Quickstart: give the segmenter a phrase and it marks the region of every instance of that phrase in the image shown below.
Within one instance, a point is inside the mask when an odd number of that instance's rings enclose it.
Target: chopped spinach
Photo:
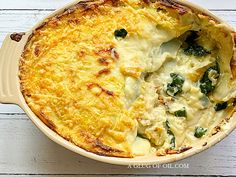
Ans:
[[[167,133],[170,138],[170,144],[172,149],[175,148],[175,136],[171,130],[170,129],[170,125],[168,120],[166,120],[165,124],[167,129]]]
[[[186,109],[184,108],[181,110],[177,110],[179,111],[174,112],[174,115],[177,117],[187,117]]]
[[[194,135],[196,138],[200,138],[204,135],[206,135],[204,134],[208,131],[206,130],[208,129],[200,127],[196,127]]]
[[[219,111],[223,110],[227,108],[228,104],[227,102],[222,102],[224,103],[217,103],[214,108],[216,110],[214,111]]]
[[[176,144],[175,146],[175,136],[171,130],[169,129],[168,128],[167,132],[170,138],[170,142],[171,148],[175,148]]]
[[[165,124],[168,130],[170,127],[170,125],[168,120],[166,120]]]
[[[212,52],[208,51],[203,47],[199,45],[195,44],[191,45],[188,46],[188,47],[184,49],[184,53],[187,55],[193,55],[197,57],[202,57],[207,55],[211,53]]]
[[[214,90],[215,86],[211,85],[213,84],[208,80],[206,81],[201,83],[200,86],[201,92],[207,95],[209,93],[213,90]]]
[[[127,36],[128,32],[123,28],[121,29],[119,29],[115,30],[114,34],[117,39],[120,38],[125,38]]]
[[[202,78],[200,81],[200,86],[201,92],[205,94],[206,95],[215,89],[215,85],[217,84],[217,81],[220,75],[220,72],[218,64],[215,64],[217,65],[211,67],[207,69]]]
[[[185,42],[187,46],[187,47],[184,48],[184,53],[187,55],[191,55],[189,56],[193,55],[197,57],[202,57],[207,55],[211,53],[211,52],[207,50],[203,47],[197,44],[196,39],[199,37],[196,31],[191,31],[187,38],[186,38]]]
[[[173,96],[177,95],[177,94],[182,92],[182,88],[185,80],[183,77],[175,73],[171,73],[170,75],[172,79],[172,83],[168,83],[167,86],[166,93],[171,96]]]
[[[144,134],[138,133],[137,136],[141,138],[149,140]]]
[[[183,90],[179,90],[178,87],[174,86],[173,85],[168,83],[166,93],[171,96],[174,96],[182,91]]]
[[[173,84],[178,85],[183,85],[184,81],[184,78],[181,76],[175,73],[171,73],[170,76],[171,76],[173,81],[172,82]]]

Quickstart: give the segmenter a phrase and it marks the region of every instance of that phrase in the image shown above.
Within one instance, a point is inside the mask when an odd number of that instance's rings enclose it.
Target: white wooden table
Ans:
[[[236,130],[223,141],[210,149],[202,153],[176,163],[179,166],[188,164],[189,168],[175,168],[173,163],[170,169],[165,166],[161,166],[158,168],[129,168],[125,166],[120,166],[110,165],[94,161],[78,155],[63,148],[51,141],[36,128],[21,109],[14,105],[6,105],[0,104],[0,176],[38,176],[42,177],[51,176],[136,176],[156,176],[154,175],[169,176],[182,175],[186,176],[191,175],[223,175],[227,176],[231,175],[236,176]],[[19,32],[27,30],[46,15],[66,3],[70,2],[70,0],[0,0],[0,45],[8,32]],[[208,8],[224,19],[236,28],[236,0],[190,0]]]

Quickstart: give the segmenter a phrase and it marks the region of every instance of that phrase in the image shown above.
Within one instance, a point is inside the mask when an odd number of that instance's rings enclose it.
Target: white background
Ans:
[[[204,152],[184,160],[178,162],[179,165],[184,164],[188,164],[189,168],[185,169],[181,168],[166,168],[168,167],[138,169],[106,164],[94,161],[78,155],[63,148],[51,141],[36,128],[20,108],[14,105],[0,105],[0,176],[44,176],[108,176],[154,176],[158,174],[163,176],[186,175],[207,175],[211,174],[222,175],[236,175],[236,130],[224,140],[215,146]],[[70,0],[0,0],[0,44],[8,32],[15,32],[26,31],[46,15],[66,3],[70,2]],[[224,19],[229,23],[236,28],[236,0],[190,0],[210,9],[216,14]]]

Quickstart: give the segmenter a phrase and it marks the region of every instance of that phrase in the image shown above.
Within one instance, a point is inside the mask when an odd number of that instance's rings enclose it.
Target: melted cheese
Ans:
[[[63,137],[89,151],[104,155],[126,157],[146,155],[153,152],[153,148],[157,151],[163,151],[173,148],[173,136],[176,150],[182,147],[198,145],[200,141],[209,137],[213,128],[232,112],[233,106],[224,111],[215,113],[214,106],[220,101],[228,101],[236,95],[235,82],[229,84],[231,76],[230,63],[232,56],[232,35],[225,27],[209,20],[208,16],[198,15],[186,7],[184,15],[158,2],[147,5],[140,1],[123,0],[116,3],[108,1],[94,1],[77,4],[71,12],[48,19],[42,27],[35,30],[28,42],[21,60],[20,75],[22,92],[31,110],[50,127]],[[220,80],[217,84],[215,90],[208,99],[201,91],[199,87],[199,81],[207,67],[213,64],[218,60],[221,72]],[[212,52],[208,56],[202,57],[188,56],[183,51],[183,45],[186,35],[189,30],[199,31],[198,43]],[[171,81],[170,73],[177,73],[185,78],[181,94],[174,98],[167,95],[165,91],[167,86]],[[194,138],[194,131],[197,126],[208,128],[207,134],[201,139]],[[129,35],[119,39],[114,36],[114,30],[125,28]],[[183,108],[187,109],[187,117],[176,117],[173,113]],[[225,87],[225,82],[228,86],[225,92],[221,92]],[[168,134],[168,129],[172,131],[173,135]],[[168,119],[169,126],[165,125]]]

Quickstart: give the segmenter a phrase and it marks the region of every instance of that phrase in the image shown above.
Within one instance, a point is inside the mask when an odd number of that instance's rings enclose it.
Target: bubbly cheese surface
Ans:
[[[159,155],[165,155],[175,153],[201,145],[226,123],[225,119],[230,117],[234,111],[236,91],[236,83],[232,74],[233,42],[232,32],[226,27],[207,16],[176,3],[162,0],[153,2],[126,0],[113,1],[109,0],[98,0],[96,1],[82,1],[63,13],[46,20],[42,26],[34,31],[26,46],[20,62],[20,71],[21,89],[27,103],[32,110],[43,122],[60,135],[78,146],[95,153],[102,155],[124,157],[142,156],[152,153]]]

